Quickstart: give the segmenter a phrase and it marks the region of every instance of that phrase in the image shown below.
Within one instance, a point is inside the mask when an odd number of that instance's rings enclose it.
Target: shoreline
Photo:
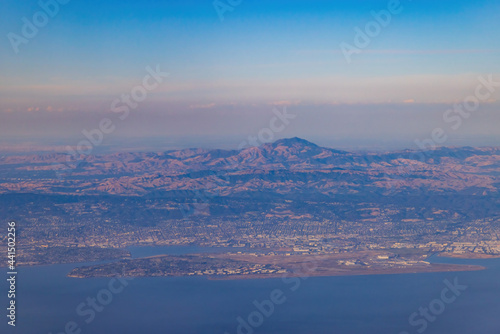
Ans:
[[[460,272],[479,271],[486,270],[487,267],[476,265],[437,264],[431,264],[426,268],[398,268],[384,269],[362,270],[356,270],[358,269],[339,271],[340,270],[324,271],[313,271],[305,273],[297,272],[298,273],[262,274],[234,275],[164,275],[142,276],[129,276],[133,278],[183,277],[192,277],[205,278],[209,280],[219,281],[224,280],[234,280],[273,279],[287,277],[326,277],[349,276],[361,276],[384,275],[413,274],[448,272]],[[120,276],[81,276],[69,274],[65,277],[82,279],[89,278],[103,278],[122,277]]]
[[[293,273],[286,275],[281,274],[279,275],[270,274],[266,275],[243,275],[227,277],[221,276],[211,276],[207,278],[210,280],[233,280],[256,279],[266,279],[288,277],[329,277],[352,276],[369,276],[390,275],[413,274],[449,272],[465,272],[486,270],[487,267],[476,265],[446,265],[438,264],[432,267],[440,266],[441,268],[429,268],[430,270],[425,269],[421,270],[416,270],[413,268],[402,268],[387,270],[357,271],[329,273],[314,272],[306,274],[297,273]],[[449,269],[442,268],[444,266],[448,267]]]
[[[469,259],[473,260],[486,259],[496,259],[500,258],[500,254],[498,255],[487,254],[473,253],[440,253],[439,252],[438,257],[450,258],[461,259]]]

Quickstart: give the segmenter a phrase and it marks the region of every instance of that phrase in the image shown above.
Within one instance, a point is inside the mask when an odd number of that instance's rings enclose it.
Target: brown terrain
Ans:
[[[138,196],[173,191],[187,191],[198,189],[224,196],[247,192],[259,192],[285,193],[314,191],[323,194],[353,194],[371,191],[382,193],[418,191],[438,192],[462,192],[479,195],[498,194],[500,163],[500,148],[440,148],[429,151],[403,151],[379,153],[355,153],[320,147],[297,137],[238,151],[191,149],[153,153],[119,153],[103,155],[75,156],[59,153],[44,155],[22,155],[1,157],[0,193],[24,192],[55,194],[87,194],[91,195],[108,194]]]
[[[297,137],[239,150],[184,149],[158,152],[115,153],[101,155],[37,154],[0,156],[0,216],[19,222],[17,231],[19,264],[63,263],[99,259],[117,259],[126,257],[126,251],[113,251],[136,245],[191,245],[215,247],[240,247],[289,252],[291,257],[275,258],[284,263],[289,263],[297,256],[328,254],[333,260],[337,254],[348,254],[363,251],[392,251],[398,254],[404,249],[423,254],[444,253],[457,257],[482,258],[500,255],[500,148],[442,147],[426,151],[406,150],[391,152],[348,152],[319,146]],[[329,265],[315,273],[326,272],[330,274],[354,273],[401,272],[415,270],[415,263],[402,267],[389,258],[384,261],[390,267],[378,268],[376,260],[371,266],[360,265],[362,258],[358,264]],[[428,265],[417,270],[446,269],[450,266]]]

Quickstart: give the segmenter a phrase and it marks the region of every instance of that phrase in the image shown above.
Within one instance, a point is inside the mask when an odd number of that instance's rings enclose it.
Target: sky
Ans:
[[[0,7],[0,138],[4,143],[49,141],[58,145],[76,145],[83,131],[98,128],[102,118],[113,119],[114,131],[105,136],[106,143],[149,138],[166,138],[164,142],[200,146],[210,143],[216,146],[235,147],[242,140],[267,128],[277,109],[286,108],[297,115],[283,130],[274,131],[273,137],[300,136],[332,144],[364,147],[399,143],[408,147],[418,138],[428,136],[436,127],[445,129],[450,138],[442,145],[494,145],[500,138],[498,127],[500,87],[496,88],[457,129],[451,128],[458,123],[442,121],[447,110],[475,93],[482,77],[500,83],[500,2],[495,0],[415,1],[406,0],[372,1],[223,0],[217,1],[146,1],[42,0],[3,0]],[[133,107],[125,120],[113,108],[113,102],[134,91],[139,92],[151,70],[168,74]],[[24,26],[39,22],[36,33]],[[43,7],[48,8],[52,15],[45,14]]]

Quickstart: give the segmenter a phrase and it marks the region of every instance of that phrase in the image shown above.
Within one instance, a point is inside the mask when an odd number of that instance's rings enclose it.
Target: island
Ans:
[[[417,254],[403,256],[389,252],[375,251],[360,251],[351,253],[310,255],[283,253],[271,253],[267,254],[251,253],[194,254],[181,256],[161,255],[143,258],[129,259],[109,263],[78,267],[72,270],[67,276],[77,278],[110,277],[157,277],[180,276],[203,276],[213,279],[238,279],[275,278],[287,276],[335,276],[358,275],[391,274],[483,270],[483,267],[470,265],[436,264],[425,261],[427,255]]]

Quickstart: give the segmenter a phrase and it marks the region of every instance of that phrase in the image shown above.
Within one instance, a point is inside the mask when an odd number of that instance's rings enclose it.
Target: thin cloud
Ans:
[[[480,54],[499,53],[500,50],[488,49],[449,49],[433,50],[399,49],[365,49],[360,51],[363,53],[372,54],[395,55],[429,55],[452,54]],[[296,52],[303,54],[342,54],[342,52],[339,48],[338,50],[300,50]]]
[[[217,105],[214,103],[209,103],[207,104],[200,104],[190,105],[189,108],[192,109],[211,109],[215,107]]]

